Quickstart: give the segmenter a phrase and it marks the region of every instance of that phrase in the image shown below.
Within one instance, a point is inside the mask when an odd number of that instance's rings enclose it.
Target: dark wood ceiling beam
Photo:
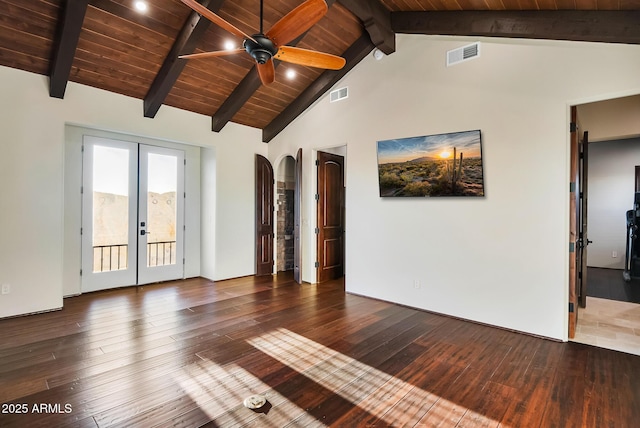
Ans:
[[[180,55],[193,53],[199,41],[206,31],[211,23],[208,19],[204,18],[195,12],[192,11],[177,37],[154,80],[144,100],[143,107],[145,117],[153,118],[156,114],[168,95],[186,65],[187,60],[177,58]],[[218,12],[225,0],[205,0],[199,2],[213,12]]]
[[[61,17],[55,40],[49,75],[50,96],[63,99],[65,93],[77,47],[85,16],[88,5],[88,0],[66,0],[61,11]]]
[[[259,89],[261,82],[255,64],[250,70],[218,109],[212,117],[212,131],[216,132],[220,132],[224,127],[253,95]],[[279,66],[279,61],[274,61],[274,67]]]
[[[381,3],[377,0],[339,0],[339,2],[362,21],[372,41],[376,47],[388,55],[395,52],[395,33],[392,28],[391,23],[391,12]]]
[[[599,11],[577,10],[561,10],[557,11],[463,11],[421,12],[391,12],[392,29],[397,33],[439,35],[478,36],[560,40],[640,44],[640,11]]]
[[[346,60],[346,64],[341,70],[328,70],[324,72],[284,110],[268,125],[263,129],[263,142],[267,143],[282,131],[290,123],[301,114],[323,95],[373,50],[375,46],[371,41],[368,34],[364,34],[346,50],[343,56]]]
[[[253,95],[260,87],[262,83],[259,78],[255,64],[230,95],[223,103],[212,117],[212,130],[219,133],[226,125]],[[295,46],[306,36],[306,32],[286,45],[288,46]],[[337,0],[325,0],[329,8]],[[281,61],[274,61],[274,65],[277,69]]]

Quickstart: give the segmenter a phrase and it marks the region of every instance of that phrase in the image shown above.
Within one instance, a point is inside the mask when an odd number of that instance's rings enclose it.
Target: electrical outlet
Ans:
[[[617,258],[618,256],[617,251],[612,251],[612,258]]]
[[[420,281],[418,280],[414,280],[414,289],[420,289],[421,287]]]
[[[10,284],[6,283],[4,284],[2,284],[1,293],[3,295],[10,294],[11,290],[11,288]]]

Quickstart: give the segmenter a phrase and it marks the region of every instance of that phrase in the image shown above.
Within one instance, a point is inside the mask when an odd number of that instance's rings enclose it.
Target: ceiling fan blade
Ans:
[[[196,59],[213,57],[217,57],[231,55],[243,52],[247,52],[242,48],[236,48],[238,49],[227,50],[215,51],[199,53],[191,54],[180,55],[179,58],[184,59]]]
[[[259,74],[260,79],[265,86],[275,81],[275,69],[272,58],[267,61],[263,64],[261,64],[256,62],[256,66]]]
[[[281,46],[274,58],[279,60],[291,63],[312,67],[336,70],[343,68],[346,63],[345,58],[330,54],[296,47],[286,46]]]
[[[210,10],[203,6],[195,0],[181,0],[182,2],[196,12],[222,28],[235,35],[244,38],[253,40],[253,38],[242,31]]]
[[[284,45],[290,42],[309,29],[314,25],[325,15],[328,10],[327,3],[323,0],[307,0],[282,18],[266,33],[266,36],[278,46]]]

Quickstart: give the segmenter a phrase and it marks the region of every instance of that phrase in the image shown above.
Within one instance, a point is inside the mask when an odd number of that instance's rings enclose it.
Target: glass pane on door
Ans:
[[[177,173],[177,157],[153,153],[148,153],[147,200],[147,234],[152,235],[147,238],[147,267],[163,266],[176,264],[177,248],[176,241],[177,219]]]
[[[124,269],[128,269],[129,215],[129,150],[125,149],[95,145],[93,149],[93,190],[92,194],[93,208],[92,224],[93,272],[105,272]]]

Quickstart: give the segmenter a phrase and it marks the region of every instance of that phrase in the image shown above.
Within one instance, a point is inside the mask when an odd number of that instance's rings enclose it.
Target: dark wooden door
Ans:
[[[301,203],[302,169],[302,149],[299,148],[296,156],[295,175],[294,206],[294,279],[298,284],[302,284],[301,273],[302,256],[301,253]]]
[[[588,149],[589,145],[588,138],[588,130],[583,133],[583,140],[581,144],[581,151],[579,172],[581,185],[580,188],[580,203],[578,208],[579,212],[578,217],[580,219],[579,246],[579,260],[580,262],[578,276],[579,305],[583,308],[586,308],[587,286],[587,261],[588,245],[592,242],[588,240],[588,227],[587,216],[588,194]]]
[[[344,203],[344,157],[337,155],[318,151],[317,216],[317,282],[319,283],[338,278],[344,275],[344,217],[343,213]]]
[[[579,170],[579,158],[580,152],[577,129],[577,109],[574,105],[571,109],[570,140],[570,208],[569,263],[569,330],[568,334],[569,338],[574,338],[576,330],[578,315],[578,270],[579,263],[577,247],[579,246],[579,212],[578,208],[579,204],[580,183]]]
[[[273,245],[274,239],[274,235],[273,231],[274,225],[274,202],[273,194],[274,180],[273,169],[268,159],[260,155],[256,155],[256,275],[269,275],[273,273],[273,267],[274,263],[273,254],[274,249]]]

